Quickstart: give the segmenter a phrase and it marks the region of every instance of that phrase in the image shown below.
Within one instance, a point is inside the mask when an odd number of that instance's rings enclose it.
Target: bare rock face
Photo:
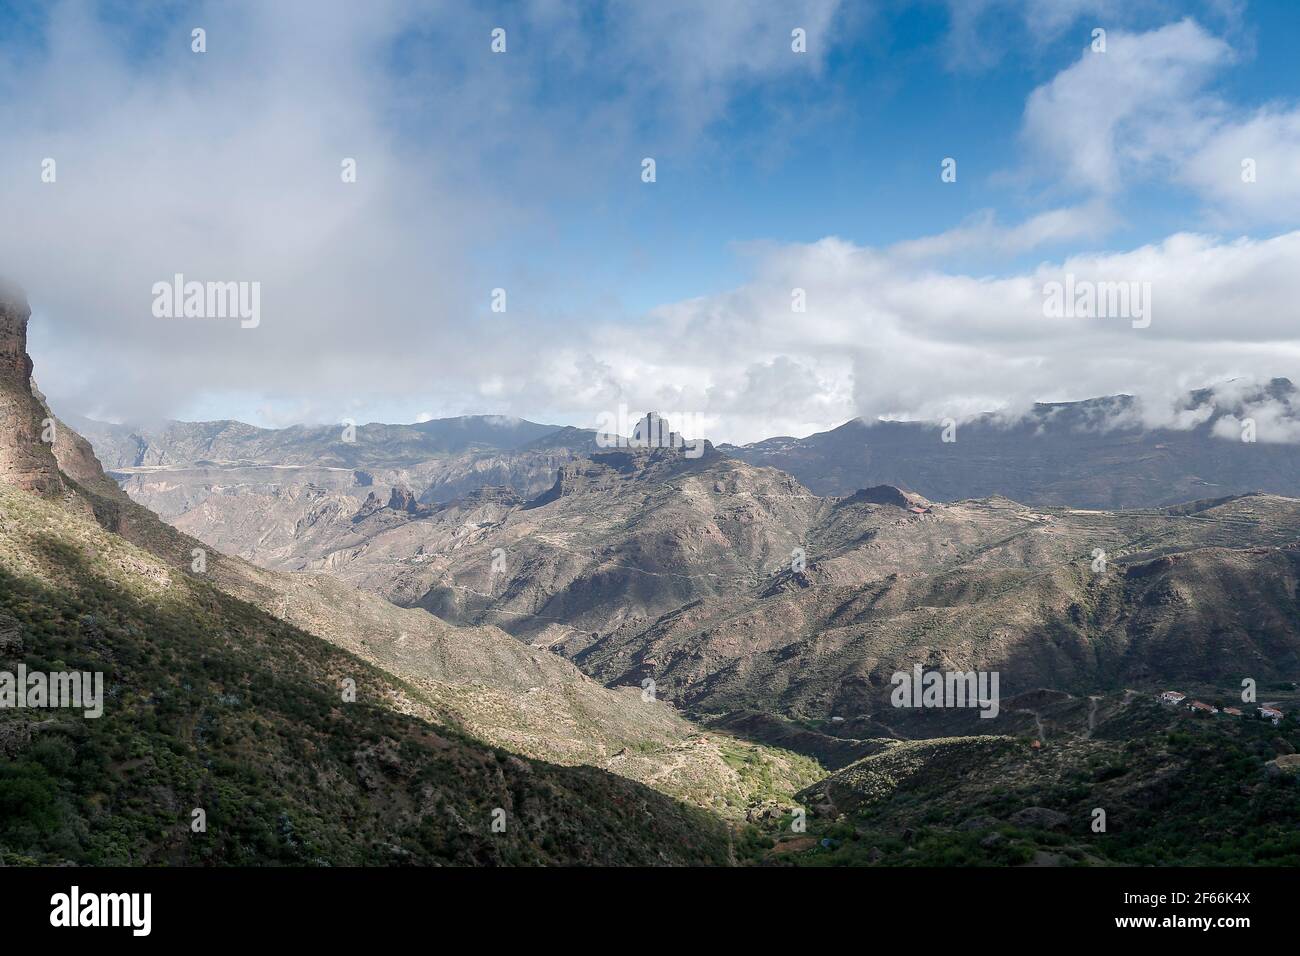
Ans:
[[[30,312],[25,296],[15,288],[0,285],[0,481],[43,494],[57,494],[65,489],[50,444],[42,440],[44,410],[32,393],[31,379],[32,363],[26,352],[26,333]]]
[[[421,506],[411,489],[395,485],[392,489],[387,507],[392,510],[412,515],[418,515],[432,510],[422,505]]]
[[[925,508],[930,504],[928,500],[917,494],[906,492],[899,488],[892,485],[884,484],[860,490],[845,500],[845,504],[857,503],[861,502],[890,505],[908,509]]]

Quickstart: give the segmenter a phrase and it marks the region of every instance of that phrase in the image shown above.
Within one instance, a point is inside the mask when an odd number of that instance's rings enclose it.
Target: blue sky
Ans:
[[[1025,103],[1030,93],[1081,54],[1098,19],[1082,14],[1067,28],[1037,34],[1004,5],[990,9],[977,28],[992,63],[974,63],[957,53],[949,7],[940,3],[897,4],[845,19],[854,29],[822,35],[823,55],[804,69],[747,84],[695,140],[678,149],[655,152],[662,174],[651,196],[636,177],[638,156],[632,152],[595,194],[565,198],[550,209],[544,226],[503,246],[532,261],[542,245],[548,266],[564,274],[576,263],[594,263],[610,292],[635,313],[680,298],[723,291],[745,278],[735,244],[763,240],[806,244],[831,235],[862,245],[885,245],[941,231],[989,209],[1013,222],[1061,202],[1052,190],[1071,188],[1047,176],[1023,176],[1018,143]],[[1250,103],[1296,96],[1294,53],[1300,43],[1300,14],[1283,2],[1251,5],[1250,14],[1225,15],[1217,4],[1141,5],[1103,22],[1112,29],[1154,29],[1184,15],[1199,14],[1239,40],[1249,56],[1223,79],[1223,94]],[[1124,222],[1106,237],[1113,243],[1139,245],[1201,223],[1199,209],[1185,189],[1148,182],[1125,197]],[[569,82],[547,91],[581,106],[602,96],[600,86]],[[938,178],[939,161],[948,155],[959,159],[959,182],[945,185]],[[997,264],[1008,268],[1038,260],[1030,256]],[[650,143],[658,136],[650,127],[644,133]]]
[[[831,428],[851,416],[946,417],[1119,391],[1143,394],[1154,422],[1186,387],[1290,372],[1299,354],[1291,268],[1300,206],[1300,110],[1293,51],[1300,45],[1300,14],[1291,3],[1226,0],[984,0],[907,2],[509,3],[379,2],[361,12],[344,3],[0,3],[0,115],[9,143],[0,160],[0,199],[24,227],[4,235],[4,271],[30,293],[37,378],[59,410],[117,420],[239,418],[260,424],[413,419],[479,412],[585,425],[622,404],[688,415],[721,441]],[[1044,321],[1043,286],[1064,271],[1100,282],[1150,282],[1158,317],[1147,329],[1111,322]],[[218,319],[162,320],[150,312],[150,287],[178,272],[196,280],[260,282],[264,315],[255,329]],[[1244,186],[1238,165],[1249,153],[1259,179]],[[339,162],[356,158],[358,181],[341,183]],[[491,289],[507,290],[507,313],[490,312]],[[790,50],[792,28],[807,30],[807,53]],[[957,159],[957,182],[939,180],[944,157]],[[791,313],[793,288],[806,289],[808,312]],[[490,51],[492,28],[506,29],[507,52]],[[1089,49],[1095,26],[1108,31],[1105,53]],[[657,162],[655,183],[639,178],[645,156]],[[57,182],[41,181],[43,160],[57,160]],[[192,50],[192,28],[206,30],[206,51]]]

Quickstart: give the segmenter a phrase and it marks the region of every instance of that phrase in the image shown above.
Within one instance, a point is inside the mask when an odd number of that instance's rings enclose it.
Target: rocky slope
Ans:
[[[30,309],[24,297],[15,291],[0,284],[0,433],[11,436],[11,440],[0,443],[0,481],[28,490],[51,494],[62,491],[63,487],[46,433],[45,418],[39,414],[39,406],[30,400],[32,363],[26,351],[27,331]]]
[[[715,819],[623,778],[592,768],[571,769],[516,757],[472,739],[447,718],[442,703],[426,688],[408,683],[229,593],[269,588],[274,583],[236,562],[219,562],[216,575],[171,553],[192,543],[146,514],[105,479],[84,443],[68,433],[51,447],[27,424],[51,417],[32,387],[25,350],[26,305],[10,291],[4,301],[0,351],[12,358],[0,390],[6,414],[0,436],[0,662],[7,673],[83,672],[103,675],[102,717],[73,711],[6,707],[0,714],[0,861],[26,863],[154,864],[565,863],[717,863],[727,859],[727,831]],[[54,466],[60,452],[68,470]]]
[[[1046,686],[1085,694],[1128,682],[1143,685],[1180,678],[1293,678],[1300,669],[1300,618],[1296,590],[1300,569],[1300,501],[1255,495],[1208,506],[1189,514],[1150,512],[1099,514],[1028,508],[995,501],[934,505],[925,515],[889,506],[849,505],[810,531],[804,572],[783,571],[742,601],[704,600],[660,617],[636,633],[615,630],[577,654],[582,668],[615,683],[653,677],[674,700],[699,711],[757,709],[815,718],[873,718],[855,732],[859,736],[932,736],[961,714],[890,707],[891,675],[914,668],[998,672],[1004,697]],[[964,733],[986,722],[967,710]]]
[[[562,468],[550,490],[530,501],[487,491],[424,514],[412,515],[388,509],[356,516],[346,537],[308,563],[407,606],[419,606],[456,621],[491,621],[530,642],[575,654],[612,632],[636,633],[661,616],[701,599],[742,600],[789,560],[828,505],[785,475],[770,469],[754,469],[709,450],[696,460],[670,449],[601,452]]]
[[[840,498],[819,498],[783,472],[750,465],[709,449],[697,460],[670,449],[601,452],[562,467],[551,489],[531,500],[490,488],[446,505],[413,507],[404,495],[376,496],[350,516],[342,508],[294,539],[305,564],[408,607],[421,607],[459,625],[498,625],[531,645],[561,653],[607,685],[640,687],[652,680],[660,694],[700,715],[759,711],[803,719],[857,721],[856,737],[921,736],[988,728],[973,712],[896,711],[888,702],[891,674],[914,667],[998,671],[1008,697],[1044,686],[1079,693],[1177,678],[1284,677],[1300,668],[1300,628],[1296,602],[1300,501],[1269,495],[1235,496],[1169,508],[1111,512],[1024,506],[1002,498],[940,503],[885,485]]]
[[[0,670],[102,672],[107,697],[102,718],[87,719],[78,711],[4,709],[0,714],[0,860],[7,864],[74,863],[97,865],[608,864],[719,863],[727,860],[727,833],[715,819],[629,780],[592,768],[564,768],[486,747],[446,721],[424,692],[298,628],[272,617],[104,530],[80,509],[3,483],[0,487]],[[355,703],[343,697],[344,680],[356,682]],[[506,829],[493,831],[493,813],[500,808]],[[203,811],[203,830],[195,831],[195,809]]]
[[[422,610],[405,609],[322,573],[286,574],[265,570],[206,548],[167,525],[128,498],[90,462],[74,454],[76,434],[67,429],[69,462],[84,468],[82,494],[111,527],[139,545],[184,569],[198,548],[204,550],[208,576],[222,590],[305,629],[421,688],[430,703],[444,718],[478,738],[519,753],[566,764],[587,764],[604,768],[729,816],[740,816],[753,801],[773,794],[787,794],[821,774],[816,763],[788,752],[745,742],[728,734],[702,731],[682,718],[660,698],[637,691],[609,689],[586,676],[568,661],[521,643],[493,626],[453,627]]]

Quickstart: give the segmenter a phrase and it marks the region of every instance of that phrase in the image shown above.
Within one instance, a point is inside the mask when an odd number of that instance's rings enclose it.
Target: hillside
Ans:
[[[541,760],[601,767],[733,818],[755,801],[775,794],[786,796],[823,773],[813,760],[693,726],[661,699],[645,699],[639,690],[606,688],[560,657],[525,645],[492,626],[453,627],[422,610],[405,609],[323,574],[285,574],[267,571],[213,551],[208,554],[206,574],[222,590],[353,653],[419,688],[442,717],[479,739]],[[107,525],[176,568],[185,568],[199,542],[176,531],[127,498],[99,469],[74,432],[65,428],[55,454],[85,482],[79,489]]]
[[[1300,725],[1291,717],[1278,729],[1263,721],[1226,715],[1198,716],[1154,702],[1149,696],[1130,692],[1097,700],[1089,717],[1061,702],[1053,735],[1036,748],[1029,736],[948,737],[896,743],[845,768],[799,795],[811,812],[806,836],[795,836],[779,821],[768,825],[768,837],[751,848],[755,862],[813,865],[1136,865],[1181,866],[1234,864],[1288,866],[1300,865],[1300,757]]]
[[[557,656],[523,645],[495,627],[453,627],[423,611],[400,609],[377,595],[359,591],[323,574],[289,575],[270,572],[209,549],[177,531],[134,502],[104,473],[87,440],[59,421],[51,449],[62,483],[74,491],[81,508],[105,526],[179,570],[189,569],[196,549],[204,549],[206,577],[223,591],[346,650],[420,689],[429,707],[445,721],[480,740],[523,755],[567,765],[589,765],[609,770],[734,820],[755,802],[774,796],[786,797],[824,772],[814,760],[694,726],[663,701],[629,689],[609,690]],[[33,386],[37,419],[57,421]]]
[[[934,506],[924,515],[889,506],[853,505],[812,529],[804,571],[783,570],[740,600],[704,600],[662,616],[637,632],[616,630],[575,657],[587,672],[620,683],[651,673],[675,700],[700,711],[766,710],[806,717],[877,718],[857,736],[932,736],[937,720],[958,720],[949,714],[889,707],[890,676],[919,664],[934,669],[999,671],[1003,697],[1045,687],[1083,694],[1123,686],[1148,686],[1179,678],[1236,683],[1243,677],[1293,679],[1300,668],[1300,628],[1295,585],[1300,574],[1300,501],[1255,495],[1205,507],[1190,514],[1144,512],[1101,515],[1022,507],[997,501]],[[1098,549],[1107,555],[1101,571],[1092,570]]]
[[[484,746],[443,721],[419,690],[136,549],[66,503],[0,484],[0,612],[4,633],[2,670],[103,672],[107,697],[102,718],[85,719],[79,712],[0,711],[0,857],[6,862],[113,864],[676,863],[723,862],[727,836],[719,822],[647,788],[592,768],[561,768]],[[191,833],[191,813],[206,810],[207,832]],[[507,830],[491,832],[492,810],[506,809]],[[343,679],[356,681],[356,703],[343,702]]]
[[[566,770],[483,745],[501,742],[569,764],[597,763],[735,816],[756,799],[790,792],[820,774],[810,761],[697,730],[656,701],[604,689],[561,660],[534,652],[492,628],[458,631],[422,612],[404,611],[330,580],[278,576],[210,551],[201,569],[192,565],[198,545],[131,501],[103,473],[87,442],[58,421],[49,445],[28,424],[54,421],[32,384],[25,351],[26,307],[10,297],[3,306],[13,371],[5,380],[1,442],[8,450],[4,508],[7,653],[26,654],[27,663],[76,659],[81,625],[112,636],[87,660],[97,664],[140,659],[148,670],[124,672],[145,709],[123,725],[106,717],[92,727],[109,728],[120,747],[94,737],[76,759],[140,748],[135,723],[156,724],[151,712],[181,684],[186,705],[148,744],[194,761],[193,729],[213,698],[239,712],[240,732],[213,744],[240,746],[227,759],[229,772],[248,777],[245,803],[275,797],[290,815],[320,814],[320,800],[366,800],[347,781],[374,777],[362,760],[370,751],[341,752],[351,744],[383,747],[383,765],[420,784],[420,790],[382,795],[409,810],[393,822],[388,844],[401,845],[431,812],[413,796],[449,801],[457,815],[480,788],[473,762],[509,785],[512,775],[493,769],[499,760],[536,780],[556,806],[585,798],[592,827],[606,798],[619,807],[644,789],[598,770]],[[645,789],[646,797],[680,833],[701,827],[696,849],[636,855],[627,843],[603,848],[597,837],[558,844],[535,829],[513,847],[455,852],[440,844],[387,856],[371,853],[363,839],[383,830],[379,809],[333,815],[320,860],[355,862],[589,861],[641,860],[645,862],[715,861],[725,830],[712,820]],[[37,725],[37,745],[21,710],[5,730],[18,794],[42,790],[36,804],[54,808],[35,831],[20,827],[5,846],[44,859],[57,851],[41,837],[58,829],[71,859],[109,859],[87,841],[67,842],[69,829],[83,835],[94,829],[84,815],[108,784],[98,771],[72,781],[59,776],[69,752],[56,735],[86,733],[67,721]],[[289,697],[309,699],[323,721],[336,721],[330,687],[353,671],[368,676],[372,696],[355,705],[356,720],[330,740],[324,723],[305,747],[271,742],[262,754],[240,742],[245,734],[283,728],[300,707],[231,690],[298,674]],[[470,768],[438,792],[423,776],[423,737]],[[323,769],[335,794],[289,791],[285,779],[302,785],[316,772],[316,754],[337,751],[343,755]],[[184,675],[213,668],[228,682],[198,685]],[[124,843],[140,853],[172,852],[141,837]],[[228,846],[211,856],[215,862],[251,861]],[[264,781],[253,768],[283,765],[281,781]],[[352,843],[333,831],[353,820]],[[59,754],[57,765],[41,763],[50,747]],[[209,637],[197,642],[191,632],[198,626]],[[149,801],[123,789],[142,808]],[[138,783],[148,784],[154,760]],[[31,747],[37,763],[22,762]]]

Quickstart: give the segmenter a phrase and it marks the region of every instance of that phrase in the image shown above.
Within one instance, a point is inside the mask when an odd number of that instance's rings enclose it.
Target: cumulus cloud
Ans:
[[[1105,52],[1084,51],[1078,61],[1032,93],[1025,108],[1024,134],[1042,162],[1049,164],[1052,176],[1077,189],[1114,193],[1135,168],[1144,168],[1196,143],[1207,133],[1220,106],[1202,90],[1209,76],[1232,59],[1232,48],[1190,19],[1141,34],[1109,33]]]
[[[1111,33],[1106,55],[1086,54],[1029,97],[1024,141],[1083,197],[1013,222],[990,209],[938,234],[877,247],[830,237],[807,243],[748,242],[737,247],[750,273],[735,289],[663,304],[639,316],[611,316],[582,304],[524,317],[517,305],[530,282],[554,282],[543,267],[511,271],[500,244],[572,197],[588,194],[646,144],[702,139],[736,96],[761,102],[764,87],[801,70],[817,74],[833,44],[836,3],[707,5],[702,23],[672,5],[612,4],[607,16],[618,28],[595,33],[579,8],[537,0],[512,8],[508,58],[487,52],[492,16],[433,4],[216,4],[158,22],[109,25],[86,4],[56,4],[36,46],[0,45],[0,199],[16,227],[0,231],[2,269],[27,286],[38,315],[31,334],[42,386],[62,412],[134,420],[218,406],[265,424],[366,418],[378,409],[406,409],[391,418],[493,412],[588,426],[619,407],[689,413],[716,440],[747,441],[832,427],[852,417],[937,418],[1026,409],[1031,402],[1134,392],[1147,422],[1196,423],[1179,403],[1187,389],[1230,378],[1261,380],[1296,368],[1299,233],[1237,239],[1190,231],[1132,249],[1104,251],[1127,179],[1162,168],[1226,212],[1266,215],[1293,203],[1296,123],[1286,103],[1235,113],[1207,91],[1207,78],[1233,61],[1229,46],[1189,20],[1142,34]],[[263,316],[256,330],[214,320],[160,320],[151,313],[151,287],[172,276],[261,282]],[[1139,329],[1126,317],[1049,316],[1043,289],[1068,277],[1083,283],[1150,283],[1151,323]],[[1259,161],[1258,190],[1243,199],[1221,174],[1248,147]],[[792,21],[809,30],[808,59],[786,55]],[[188,33],[196,22],[208,29],[208,53],[191,54]],[[510,311],[489,312],[489,289],[509,285]],[[566,106],[598,78],[607,94]],[[40,181],[42,158],[57,160],[57,183]],[[357,182],[342,183],[339,163],[356,158]],[[1022,260],[1041,249],[1057,256],[1036,266]],[[1059,256],[1062,246],[1103,250]]]
[[[1164,182],[1187,187],[1204,205],[1205,221],[1224,228],[1290,225],[1300,216],[1300,105],[1280,101],[1256,108],[1231,104],[1208,88],[1211,81],[1240,58],[1231,45],[1190,18],[1143,33],[1110,32],[1105,54],[1085,50],[1077,61],[1031,93],[1025,109],[1022,136],[1042,171],[1060,189],[1110,197],[1141,182]]]
[[[830,238],[808,245],[772,246],[755,256],[753,280],[727,293],[683,302],[658,310],[629,362],[614,329],[594,329],[592,353],[611,376],[605,396],[651,407],[662,400],[709,414],[724,438],[744,440],[799,432],[800,424],[834,425],[854,415],[900,419],[963,418],[998,409],[1013,417],[1037,401],[1066,401],[1127,392],[1140,400],[1123,414],[1144,425],[1187,428],[1204,421],[1205,411],[1185,408],[1188,390],[1240,377],[1245,389],[1300,368],[1300,334],[1293,303],[1300,300],[1300,231],[1262,240],[1227,240],[1200,234],[1177,234],[1162,242],[1118,253],[1078,255],[1016,273],[995,276],[949,273],[907,257]],[[1068,276],[1076,283],[1149,283],[1151,323],[1138,329],[1127,316],[1048,316],[1044,288]],[[807,314],[791,312],[791,291],[805,290]]]
[[[1193,188],[1210,203],[1216,221],[1228,226],[1255,223],[1293,223],[1300,214],[1300,108],[1280,104],[1260,109],[1242,121],[1224,120],[1187,159],[1178,170],[1178,179]]]
[[[0,197],[9,227],[0,231],[0,270],[26,288],[36,310],[31,337],[40,379],[57,408],[120,420],[182,414],[223,405],[278,425],[287,416],[330,421],[376,408],[520,411],[540,390],[533,356],[582,331],[572,315],[521,314],[529,282],[544,281],[507,244],[551,211],[620,174],[633,182],[646,143],[680,145],[703,135],[736,94],[761,98],[762,85],[798,69],[817,73],[835,38],[827,27],[838,0],[706,6],[703,25],[680,4],[612,4],[595,25],[590,7],[532,0],[495,11],[434,2],[315,3],[243,1],[134,9],[117,4],[61,2],[29,14],[26,32],[0,40]],[[151,312],[153,286],[180,273],[188,280],[260,282],[261,322],[255,330],[215,319],[160,319]],[[488,310],[494,287],[508,287],[514,308],[501,315]],[[790,55],[790,23],[808,30],[808,54]],[[508,55],[490,53],[490,30],[507,25]],[[207,52],[191,52],[191,28],[205,28]],[[356,182],[342,182],[342,163],[356,160]],[[54,182],[41,180],[46,158],[53,161]]]

